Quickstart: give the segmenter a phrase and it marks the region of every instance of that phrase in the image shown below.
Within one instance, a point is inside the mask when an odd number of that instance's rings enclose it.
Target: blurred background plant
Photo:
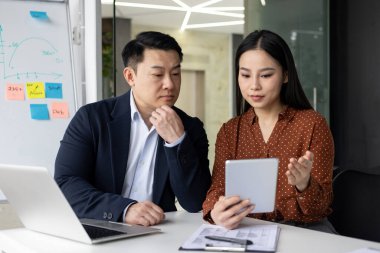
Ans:
[[[113,71],[113,57],[112,36],[112,32],[103,32],[102,35],[102,63],[103,85],[103,96],[104,98],[108,98],[114,96],[114,92]]]

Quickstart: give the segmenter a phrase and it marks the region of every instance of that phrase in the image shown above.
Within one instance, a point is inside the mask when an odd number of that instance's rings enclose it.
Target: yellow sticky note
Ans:
[[[28,98],[32,99],[41,98],[45,98],[45,92],[44,83],[42,82],[28,82],[27,84],[26,82],[27,96]]]
[[[7,101],[8,100],[23,100],[25,99],[24,90],[24,85],[20,84],[6,84],[6,90],[5,92]]]
[[[51,117],[54,118],[67,118],[69,117],[68,104],[65,102],[53,102],[51,106]]]

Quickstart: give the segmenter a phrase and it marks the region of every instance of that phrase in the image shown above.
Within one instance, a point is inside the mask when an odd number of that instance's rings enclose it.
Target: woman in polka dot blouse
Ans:
[[[237,82],[242,93],[237,94],[237,101],[240,101],[238,111],[240,115],[223,124],[217,136],[215,151],[215,161],[213,169],[212,184],[203,205],[203,216],[205,220],[232,229],[237,227],[245,216],[279,222],[329,232],[336,232],[326,218],[331,212],[330,206],[332,199],[332,175],[334,151],[334,146],[331,133],[326,121],[319,113],[313,110],[302,89],[291,52],[285,41],[275,33],[265,30],[252,32],[244,39],[237,50],[235,61]],[[275,157],[279,159],[278,182],[275,211],[271,213],[250,214],[254,207],[254,200],[241,199],[237,196],[227,198],[223,196],[225,191],[225,160],[235,159],[270,158]]]

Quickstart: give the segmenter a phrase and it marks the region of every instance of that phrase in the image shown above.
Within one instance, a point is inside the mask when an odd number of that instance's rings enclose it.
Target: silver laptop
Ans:
[[[90,244],[147,234],[159,232],[160,229],[99,220],[85,219],[79,220],[58,186],[46,168],[33,166],[9,165],[0,164],[0,188],[18,215],[25,227],[31,230]]]
[[[272,212],[275,207],[276,194],[278,171],[278,158],[267,158],[263,159],[255,159],[233,160],[226,160],[225,177],[225,196],[239,195],[241,199],[250,199],[251,202],[256,205],[252,213],[261,213]]]

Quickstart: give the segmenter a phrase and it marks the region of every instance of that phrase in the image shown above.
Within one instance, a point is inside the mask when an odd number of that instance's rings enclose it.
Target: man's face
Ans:
[[[145,49],[142,62],[137,65],[136,71],[130,68],[129,71],[124,70],[124,75],[132,89],[136,105],[141,113],[150,113],[157,108],[163,105],[173,106],[177,100],[180,92],[181,78],[180,59],[178,54],[176,51],[172,50],[167,51],[155,49]]]

